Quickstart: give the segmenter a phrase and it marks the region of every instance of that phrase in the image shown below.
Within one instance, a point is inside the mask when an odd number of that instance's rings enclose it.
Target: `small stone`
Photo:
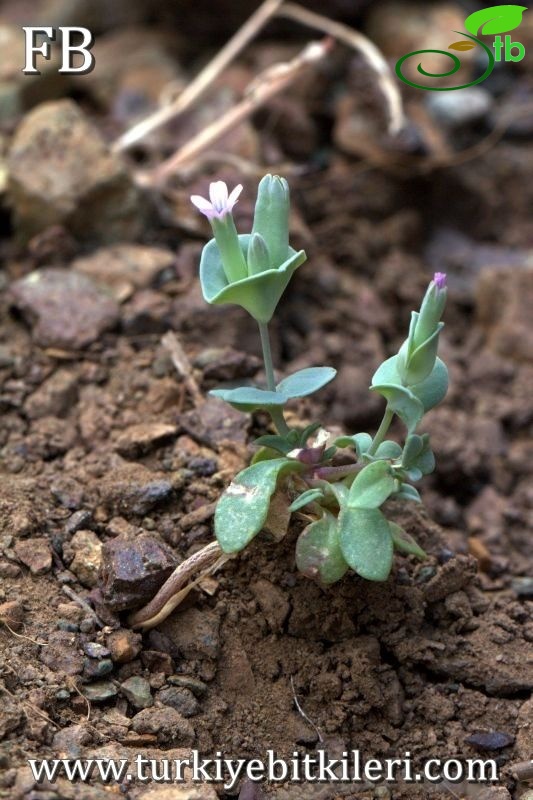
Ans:
[[[465,739],[466,743],[469,744],[478,750],[497,751],[509,746],[514,743],[516,737],[503,732],[494,731],[490,732],[480,732],[472,734]]]
[[[48,539],[41,537],[35,537],[25,540],[20,540],[15,543],[14,550],[17,557],[23,564],[29,568],[31,573],[36,575],[40,575],[44,574],[50,570],[52,565],[52,554]]]
[[[76,758],[80,756],[82,747],[91,743],[92,739],[91,733],[87,726],[82,724],[74,724],[63,728],[56,733],[53,738],[52,746],[55,751],[71,758]]]
[[[39,518],[35,510],[35,482],[32,480],[4,474],[0,483],[0,534],[7,533],[16,538],[29,535],[37,528]],[[41,508],[39,513],[47,513]]]
[[[142,423],[131,426],[120,433],[115,442],[115,449],[121,454],[127,456],[133,456],[147,452],[154,447],[168,439],[176,435],[178,429],[175,425],[155,422],[156,423]]]
[[[91,658],[96,658],[98,659],[105,658],[110,655],[108,648],[99,643],[95,642],[87,642],[83,647],[84,652]]]
[[[91,702],[104,702],[114,697],[118,694],[118,690],[112,681],[101,681],[84,685],[81,690],[83,695]]]
[[[75,533],[69,544],[64,546],[64,554],[74,553],[74,557],[69,566],[70,570],[74,573],[82,585],[93,588],[98,584],[98,576],[102,561],[102,543],[96,534],[89,530],[80,530]]]
[[[464,88],[459,92],[429,92],[426,101],[431,114],[440,122],[451,129],[470,124],[484,118],[490,112],[493,102],[491,92],[477,86]]]
[[[171,480],[167,474],[153,472],[139,463],[127,463],[115,469],[102,484],[100,491],[100,498],[103,505],[113,513],[127,517],[131,515],[144,516],[154,507],[171,497],[174,491],[182,485],[183,481],[178,472]]]
[[[9,292],[10,301],[21,311],[32,327],[34,338],[40,345],[68,349],[81,349],[97,340],[102,333],[115,325],[118,319],[118,306],[112,298],[97,287],[86,277],[71,271],[50,267],[35,271],[11,285]]]
[[[150,688],[149,682],[140,676],[132,676],[125,681],[120,685],[121,691],[126,698],[135,708],[144,709],[151,707],[154,703]]]
[[[50,415],[55,416],[61,416],[66,414],[77,400],[77,376],[71,371],[64,369],[60,369],[55,372],[34,392],[27,399],[24,406],[26,414],[32,419]]]
[[[159,701],[165,705],[173,708],[181,713],[186,718],[196,715],[200,711],[200,706],[198,702],[191,691],[187,688],[169,687],[160,691],[157,696]]]
[[[128,629],[120,629],[112,632],[106,637],[106,644],[113,661],[120,664],[132,661],[139,653],[142,647],[142,635]]]
[[[60,475],[52,484],[50,488],[53,495],[64,507],[70,510],[79,509],[83,502],[84,498],[84,488],[74,479],[65,475]]]
[[[162,292],[147,289],[137,292],[122,308],[122,326],[125,333],[131,336],[137,336],[149,334],[163,333],[171,327],[173,311],[171,299]]]
[[[86,529],[92,518],[92,515],[90,511],[86,509],[81,509],[72,514],[72,515],[65,524],[65,532],[70,535],[74,534],[79,530]]]
[[[55,672],[64,673],[69,676],[80,674],[83,669],[83,657],[79,650],[79,637],[76,633],[63,631],[57,631],[51,633],[48,637],[47,646],[42,648],[40,658],[43,663]]]
[[[84,668],[83,672],[85,677],[90,679],[95,678],[101,678],[110,674],[113,670],[113,663],[111,659],[105,658],[99,660],[90,658],[86,658],[84,661]]]
[[[57,620],[57,626],[58,630],[63,631],[75,633],[79,632],[79,625],[71,621],[63,619]]]
[[[203,696],[207,691],[207,685],[200,680],[191,676],[179,675],[170,675],[167,682],[176,686],[189,689],[198,697]]]
[[[121,302],[130,297],[135,289],[145,289],[153,285],[157,278],[166,270],[173,267],[177,256],[171,251],[163,248],[143,246],[136,244],[120,244],[100,249],[90,255],[75,260],[70,267],[86,275],[96,282],[109,287],[116,299]]]
[[[511,584],[514,591],[518,597],[533,598],[533,577],[516,577],[512,579]]]
[[[139,606],[153,597],[177,564],[173,551],[161,540],[152,534],[141,533],[134,539],[119,537],[105,543],[102,549],[102,563],[100,573],[101,586],[104,599],[109,608],[116,612]]]
[[[15,133],[8,156],[9,181],[8,186],[9,201],[14,210],[15,224],[20,236],[28,238],[53,225],[62,225],[77,238],[105,240],[130,240],[140,232],[139,195],[122,160],[110,152],[96,129],[72,100],[64,100],[42,103],[24,117]]]
[[[167,744],[171,743],[186,747],[193,744],[195,737],[195,732],[190,722],[174,709],[169,707],[143,709],[132,718],[132,729],[137,733],[156,734],[159,744]]]
[[[10,627],[13,631],[18,631],[23,627],[24,615],[24,609],[21,602],[14,600],[0,604],[0,623],[4,623]]]

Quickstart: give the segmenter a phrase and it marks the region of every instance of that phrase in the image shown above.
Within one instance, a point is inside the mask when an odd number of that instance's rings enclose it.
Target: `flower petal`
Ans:
[[[198,210],[209,218],[211,218],[217,214],[212,204],[206,199],[198,195],[192,195],[190,199],[193,204],[198,208]]]
[[[217,212],[222,213],[227,210],[228,190],[226,183],[222,181],[218,181],[210,184],[210,198],[213,205]]]
[[[227,202],[227,206],[229,211],[231,211],[236,203],[244,187],[240,184],[233,189],[229,195]]]

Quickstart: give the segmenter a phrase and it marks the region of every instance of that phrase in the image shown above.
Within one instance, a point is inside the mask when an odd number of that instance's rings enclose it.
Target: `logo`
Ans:
[[[36,57],[39,53],[45,60],[50,60],[52,56],[50,42],[56,40],[56,30],[60,32],[61,43],[61,67],[57,72],[69,74],[86,74],[94,69],[94,57],[90,50],[95,41],[91,31],[83,27],[62,26],[57,29],[49,26],[45,27],[23,26],[25,37],[25,65],[22,71],[25,75],[41,74],[36,65]],[[73,36],[82,38],[81,43],[73,44],[72,40]],[[75,66],[75,55],[82,58],[82,63]],[[39,45],[36,40],[38,36],[44,37],[44,41]]]
[[[453,65],[449,71],[438,73],[427,72],[420,61],[417,67],[418,73],[424,77],[436,79],[449,77],[457,73],[461,67],[460,58],[454,53],[443,50],[416,50],[401,57],[396,64],[395,70],[398,77],[405,83],[412,87],[432,91],[451,91],[468,87],[481,83],[492,73],[495,63],[500,61],[513,62],[521,61],[525,54],[525,47],[520,41],[513,41],[508,32],[516,29],[522,21],[522,14],[528,7],[516,5],[498,5],[476,11],[469,15],[465,21],[466,32],[453,31],[466,38],[448,45],[448,50],[463,52],[479,47],[485,52],[488,60],[485,71],[476,79],[458,86],[433,86],[416,83],[408,78],[403,73],[404,64],[409,58],[419,56],[426,53],[445,55],[450,59]],[[479,35],[496,35],[491,46],[479,39]],[[500,34],[506,34],[504,38]]]

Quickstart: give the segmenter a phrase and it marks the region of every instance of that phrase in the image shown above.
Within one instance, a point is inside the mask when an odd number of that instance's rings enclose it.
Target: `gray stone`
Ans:
[[[165,705],[173,708],[178,711],[186,718],[196,715],[200,711],[200,706],[193,693],[187,688],[169,687],[160,691],[157,696],[159,701]]]
[[[118,694],[118,690],[112,681],[104,680],[84,685],[81,690],[83,695],[91,702],[104,702],[114,697]]]
[[[137,733],[147,733],[157,735],[158,742],[162,744],[176,743],[182,746],[189,746],[194,742],[195,732],[190,722],[174,709],[169,707],[143,709],[132,718],[132,729]]]
[[[132,676],[119,685],[122,693],[126,698],[135,708],[144,709],[151,707],[154,703],[150,688],[149,682],[140,676]]]
[[[16,282],[10,287],[9,296],[11,303],[16,306],[27,319],[33,330],[33,336],[40,345],[70,349],[81,349],[98,339],[101,333],[115,325],[118,320],[118,307],[115,300],[96,286],[90,279],[74,272],[56,268],[45,268],[33,272]]]

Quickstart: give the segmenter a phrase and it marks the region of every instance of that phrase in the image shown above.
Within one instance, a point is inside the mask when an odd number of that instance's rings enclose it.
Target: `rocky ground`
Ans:
[[[23,3],[0,6],[0,28],[5,46],[0,67],[2,238],[0,349],[0,578],[0,797],[24,800],[102,800],[120,793],[135,800],[258,800],[260,792],[248,784],[226,794],[219,785],[194,787],[34,784],[25,760],[30,757],[179,757],[191,749],[249,759],[274,748],[279,755],[358,748],[369,757],[494,757],[502,769],[500,786],[380,787],[265,787],[260,791],[279,800],[337,797],[527,799],[533,785],[532,655],[533,391],[533,289],[531,120],[522,107],[531,78],[525,64],[499,70],[466,101],[456,92],[448,105],[421,92],[405,95],[408,128],[395,140],[385,134],[382,100],[362,59],[339,45],[321,68],[229,133],[217,149],[233,156],[190,168],[162,188],[139,178],[228,108],[257,71],[300,50],[304,32],[281,22],[220,77],[212,92],[180,122],[153,134],[124,156],[112,153],[110,142],[157,106],[163,91],[179,91],[224,38],[231,14],[214,30],[207,26],[190,47],[199,18],[185,3],[181,28],[172,28],[164,4],[116,3],[112,14],[91,17],[86,3],[58,4],[35,4],[67,25],[97,19],[96,71],[73,80],[57,76],[52,62],[38,79],[23,77],[18,67]],[[187,197],[205,191],[211,176],[246,185],[235,218],[246,227],[251,217],[257,175],[281,164],[293,188],[293,240],[309,254],[279,309],[272,333],[279,373],[321,363],[336,366],[339,377],[313,400],[299,401],[290,412],[348,432],[376,429],[382,402],[367,389],[372,372],[403,340],[408,320],[434,270],[448,272],[450,291],[442,349],[452,377],[449,396],[425,421],[437,459],[437,470],[423,485],[424,510],[391,503],[391,511],[431,554],[423,564],[399,556],[387,584],[370,584],[352,576],[325,591],[294,571],[295,527],[281,545],[262,538],[189,597],[181,610],[144,636],[127,628],[127,611],[149,600],[178,562],[212,539],[213,505],[233,475],[251,457],[253,439],[269,425],[261,414],[251,420],[205,393],[228,380],[261,379],[258,336],[239,309],[206,307],[197,280],[198,257],[208,230]],[[419,8],[407,2],[380,3],[397,21],[397,42],[372,9],[336,1],[331,13],[369,33],[392,61],[408,49]],[[162,336],[174,330],[191,363],[193,384],[177,371]],[[447,31],[461,7],[429,3],[432,25]]]

